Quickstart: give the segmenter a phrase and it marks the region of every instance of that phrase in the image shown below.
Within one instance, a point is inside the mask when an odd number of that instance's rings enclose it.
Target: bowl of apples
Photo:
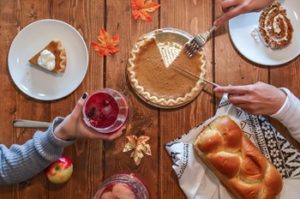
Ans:
[[[140,179],[138,179],[136,175],[131,173],[132,174],[120,174],[114,175],[106,180],[104,182],[100,187],[95,196],[94,195],[94,199],[149,199],[149,194],[147,189]]]

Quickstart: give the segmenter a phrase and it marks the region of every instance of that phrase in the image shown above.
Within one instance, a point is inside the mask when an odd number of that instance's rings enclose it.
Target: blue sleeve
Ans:
[[[54,135],[53,131],[58,124],[62,122],[63,118],[56,118],[46,132],[37,131],[34,135],[32,139],[27,141],[24,145],[18,145],[14,144],[9,148],[3,145],[0,145],[0,185],[18,183],[26,180],[34,176],[42,171],[52,162],[58,159],[61,155],[65,147],[73,143],[73,141],[64,141],[58,138]]]

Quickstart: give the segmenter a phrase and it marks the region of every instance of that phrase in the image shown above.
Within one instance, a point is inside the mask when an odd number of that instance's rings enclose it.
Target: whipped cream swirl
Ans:
[[[50,71],[54,70],[55,66],[55,55],[51,52],[48,50],[43,50],[40,54],[40,56],[38,58],[38,65],[39,65],[44,68]]]

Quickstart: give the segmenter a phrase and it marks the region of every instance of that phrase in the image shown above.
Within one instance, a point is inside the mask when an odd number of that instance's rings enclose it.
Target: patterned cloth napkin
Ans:
[[[230,115],[232,119],[238,123],[243,131],[248,137],[274,165],[278,170],[284,179],[284,187],[280,194],[277,198],[283,199],[290,198],[299,198],[300,178],[300,154],[263,116],[257,116],[251,115],[245,112],[229,103],[226,95],[224,95],[219,105],[216,115],[198,126],[192,129],[181,137],[165,145],[166,149],[172,159],[173,163],[172,167],[178,178],[180,186],[186,195],[188,199],[227,199],[231,198],[226,189],[221,184],[212,172],[201,162],[193,148],[193,143],[199,132],[217,117],[225,114]]]

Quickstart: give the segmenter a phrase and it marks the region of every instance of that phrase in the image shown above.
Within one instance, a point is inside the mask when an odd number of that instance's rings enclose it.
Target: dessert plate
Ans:
[[[300,52],[300,17],[300,5],[298,0],[288,0],[282,1],[282,5],[287,11],[287,15],[291,22],[294,28],[293,37],[290,45],[285,48],[277,50],[273,50],[266,46],[258,36],[255,29],[258,29],[260,13],[252,13],[244,14],[234,18],[229,21],[229,34],[233,43],[236,48],[243,56],[252,61],[258,64],[270,66],[282,65],[294,59],[299,56]]]
[[[21,30],[14,39],[10,47],[8,57],[8,69],[14,83],[21,91],[32,98],[45,101],[56,100],[65,97],[74,91],[81,83],[86,75],[89,59],[87,47],[80,33],[72,26],[62,21],[50,19],[45,19],[30,24]],[[39,67],[32,66],[28,61],[32,56],[46,46],[52,39],[57,39],[61,41],[65,48],[67,57],[67,64],[65,72],[61,74],[56,74],[44,70]]]

